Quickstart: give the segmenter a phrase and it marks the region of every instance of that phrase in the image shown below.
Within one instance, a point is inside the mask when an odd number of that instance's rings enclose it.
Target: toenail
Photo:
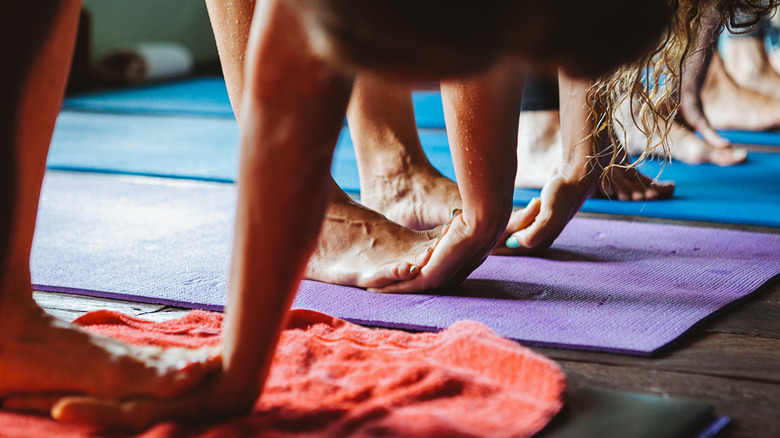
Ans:
[[[508,238],[505,243],[505,246],[512,249],[518,248],[521,246],[520,245],[516,237],[512,236],[513,237]]]
[[[454,208],[456,209],[453,209],[451,213],[451,217],[450,217],[451,219],[455,217],[456,213],[461,209],[458,208]]]
[[[415,265],[414,265],[410,268],[409,272],[412,273],[416,272],[415,271],[419,269],[419,267]]]
[[[446,223],[444,225],[445,227],[450,225],[450,222]]]
[[[427,253],[432,251],[434,249],[431,247],[427,247],[426,251],[425,252]]]

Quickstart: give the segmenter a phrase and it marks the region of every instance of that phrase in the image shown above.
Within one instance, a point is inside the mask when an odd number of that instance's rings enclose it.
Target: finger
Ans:
[[[615,196],[614,188],[611,183],[610,178],[603,178],[598,181],[597,189],[594,193],[594,196],[601,197],[605,197],[609,199]]]
[[[200,391],[193,394],[174,399],[165,400],[150,398],[136,399],[129,401],[120,401],[100,399],[89,397],[66,397],[56,402],[50,411],[52,418],[58,421],[75,424],[85,424],[105,428],[141,431],[160,421],[178,421],[190,423],[203,423],[245,413],[247,408],[236,405],[233,399],[216,399],[207,391]]]
[[[704,141],[711,147],[718,149],[725,149],[731,147],[731,142],[727,139],[723,137],[716,131],[708,125],[705,127],[699,128],[698,131]]]
[[[0,401],[0,406],[3,410],[29,412],[40,413],[48,413],[56,402],[66,396],[66,394],[19,394],[6,397]]]
[[[631,186],[623,177],[615,175],[612,179],[611,183],[614,192],[619,201],[627,201],[632,199],[632,190]]]
[[[463,250],[462,240],[464,236],[453,235],[449,226],[435,248],[427,265],[421,268],[420,274],[410,281],[397,282],[383,287],[367,289],[371,291],[381,293],[411,293],[440,288],[446,285],[455,283],[467,276],[470,272],[466,267],[470,259],[469,255],[471,251]],[[484,257],[479,262],[481,263]]]
[[[507,245],[506,240],[514,233],[531,225],[541,210],[541,202],[539,198],[534,197],[529,202],[526,207],[517,210],[512,213],[509,221],[504,232],[499,239],[496,247],[502,247]]]
[[[675,183],[672,181],[657,181],[653,182],[650,188],[648,188],[648,192],[652,191],[653,197],[651,198],[649,193],[646,195],[648,199],[655,200],[659,200],[672,198],[674,193],[675,187]]]
[[[154,410],[151,406],[155,400],[126,402],[99,399],[90,397],[66,397],[56,402],[50,411],[53,419],[66,423],[91,425],[104,428],[118,428],[139,431],[152,425],[158,418],[154,416],[152,412],[157,412],[160,418],[174,401],[169,400],[167,405],[161,405]]]
[[[568,221],[561,222],[559,217],[554,217],[549,213],[539,215],[532,225],[514,234],[513,237],[516,238],[521,247],[530,251],[537,252],[549,248],[554,241],[563,230]]]

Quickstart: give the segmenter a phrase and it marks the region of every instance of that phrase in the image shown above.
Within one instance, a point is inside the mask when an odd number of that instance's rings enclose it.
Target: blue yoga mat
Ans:
[[[230,104],[224,80],[220,78],[199,78],[178,82],[160,84],[120,90],[113,90],[88,94],[66,98],[63,104],[63,109],[96,112],[104,112],[126,114],[171,115],[200,116],[234,118]]]
[[[188,79],[184,81],[143,86],[129,89],[105,91],[70,97],[65,100],[63,106],[64,110],[149,115],[204,116],[209,117],[234,118],[224,80],[220,77]],[[413,96],[418,127],[423,128],[444,128],[444,118],[440,93],[436,91],[414,91]]]
[[[120,90],[113,90],[70,97],[65,100],[63,108],[67,110],[129,114],[198,116],[233,118],[232,112],[224,80],[220,77],[208,77]],[[430,129],[445,129],[441,95],[438,91],[414,91],[413,96],[416,120],[419,128]],[[760,132],[727,130],[720,133],[736,144],[780,146],[780,132]]]
[[[719,132],[722,135],[734,144],[769,146],[780,146],[780,132],[763,131],[739,131],[726,130]]]
[[[58,121],[48,163],[50,168],[136,174],[230,182],[236,179],[238,132],[233,119],[111,114],[71,111],[63,111]],[[771,226],[780,226],[780,185],[776,182],[780,170],[780,155],[751,152],[745,164],[729,167],[710,165],[688,165],[676,162],[663,169],[662,178],[677,181],[675,199],[664,201],[632,202],[592,198],[585,203],[582,211],[640,216]],[[359,192],[359,181],[352,143],[345,128],[337,146],[333,168],[334,177],[341,187],[351,193]],[[430,161],[446,176],[455,178],[445,132],[441,130],[419,130],[422,142]],[[515,189],[515,205],[524,205],[534,196],[538,196],[539,190]],[[643,170],[654,177],[660,169],[657,164],[649,162]]]
[[[238,127],[235,119],[173,116],[156,116],[145,114],[122,114],[87,112],[66,110],[61,112],[56,125],[48,161],[48,168],[58,170],[80,170],[107,173],[133,174],[228,182],[235,181],[237,174],[238,146]],[[346,127],[342,132],[336,149],[332,171],[336,180],[346,192],[359,193],[359,179],[353,145]],[[420,136],[425,145],[426,152],[433,163],[450,178],[454,177],[447,139],[443,131],[421,130]]]
[[[780,154],[751,152],[746,163],[729,167],[721,167],[710,164],[691,165],[676,162],[663,168],[662,179],[675,181],[676,187],[674,198],[669,200],[633,202],[604,199],[588,199],[581,211],[638,216],[768,226],[780,226],[780,186],[776,177],[780,174]],[[515,203],[523,205],[533,197],[539,195],[539,190],[515,189]],[[656,176],[661,169],[657,162],[646,163],[642,169],[647,175]]]

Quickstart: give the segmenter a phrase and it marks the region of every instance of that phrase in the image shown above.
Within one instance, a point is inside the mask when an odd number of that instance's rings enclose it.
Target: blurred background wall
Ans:
[[[93,62],[109,51],[122,45],[148,41],[167,41],[181,43],[189,49],[197,64],[208,64],[218,62],[216,47],[204,0],[84,0],[84,6],[92,16],[92,54]]]

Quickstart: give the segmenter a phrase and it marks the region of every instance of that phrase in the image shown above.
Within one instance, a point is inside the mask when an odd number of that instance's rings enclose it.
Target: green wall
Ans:
[[[184,44],[191,50],[196,62],[217,62],[217,52],[204,0],[84,0],[84,5],[89,11],[92,17],[93,43],[93,57],[98,58],[107,51],[123,44],[146,41],[172,41]]]

